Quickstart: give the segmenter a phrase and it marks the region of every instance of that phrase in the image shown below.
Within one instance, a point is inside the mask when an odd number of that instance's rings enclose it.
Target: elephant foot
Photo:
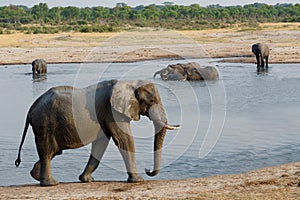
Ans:
[[[134,174],[128,173],[129,176],[128,177],[127,182],[130,183],[135,183],[144,181],[144,179],[140,176],[136,174]]]
[[[35,180],[40,181],[40,169],[41,167],[40,162],[39,162],[35,163],[35,164],[33,168],[30,172],[30,174]]]
[[[58,182],[53,178],[52,177],[48,179],[44,179],[40,181],[40,185],[43,186],[54,186],[59,184],[59,182]]]
[[[93,182],[94,180],[94,179],[91,175],[87,175],[81,174],[79,177],[79,179],[81,182],[86,183]]]

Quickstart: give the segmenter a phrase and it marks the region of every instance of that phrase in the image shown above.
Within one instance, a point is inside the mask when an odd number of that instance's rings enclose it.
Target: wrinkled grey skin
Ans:
[[[168,67],[162,69],[155,72],[153,76],[154,79],[158,73],[159,74],[163,80],[187,80],[187,75],[185,72],[186,70],[194,68],[199,68],[200,66],[199,64],[195,62],[191,62],[191,63],[180,64],[182,63],[168,65]]]
[[[205,67],[191,68],[184,71],[187,76],[187,80],[192,80],[190,81],[199,80],[203,80],[207,81],[218,80],[219,78],[219,74],[216,68],[211,66],[209,66]]]
[[[68,149],[78,148],[90,143],[92,143],[91,155],[83,172],[78,178],[83,182],[88,182],[93,181],[91,174],[98,166],[111,137],[119,150],[124,160],[128,176],[127,182],[137,182],[144,180],[137,173],[134,142],[130,127],[130,120],[139,120],[141,115],[147,116],[153,123],[155,132],[154,147],[154,171],[145,170],[148,176],[154,176],[158,173],[160,169],[162,146],[167,129],[172,130],[179,128],[179,126],[172,126],[167,124],[166,114],[161,101],[158,91],[153,83],[146,81],[122,81],[113,80],[109,81],[105,81],[83,88],[76,88],[69,86],[64,86],[54,87],[50,89],[38,98],[33,104],[29,110],[19,150],[18,159],[14,162],[18,167],[21,161],[20,155],[28,127],[31,125],[35,136],[35,141],[39,159],[35,164],[31,172],[32,177],[39,181],[41,186],[48,186],[57,185],[58,183],[51,175],[50,161],[57,155],[61,155],[63,150]]]
[[[41,59],[37,59],[33,61],[32,64],[32,70],[33,76],[37,75],[38,74],[43,74],[47,73],[47,64],[45,60]]]
[[[255,56],[256,56],[257,68],[258,72],[259,71],[261,67],[262,69],[266,66],[266,69],[268,69],[268,64],[269,52],[269,48],[266,44],[258,43],[252,45],[252,51]],[[266,65],[264,63],[264,59],[266,64]]]
[[[168,73],[170,74],[163,75],[162,78],[164,80],[175,80],[179,81],[182,80],[186,80],[187,76],[188,75],[183,75],[179,73]]]

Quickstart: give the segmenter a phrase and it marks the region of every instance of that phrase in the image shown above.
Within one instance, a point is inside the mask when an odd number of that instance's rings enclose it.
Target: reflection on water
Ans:
[[[266,166],[276,165],[300,160],[300,139],[299,134],[300,104],[300,68],[296,64],[270,65],[268,71],[257,73],[254,64],[240,64],[218,63],[218,69],[221,75],[221,80],[215,83],[172,81],[165,82],[159,79],[153,79],[160,92],[170,123],[183,125],[179,131],[169,131],[164,144],[162,170],[155,179],[173,179],[205,176],[228,173],[239,173]],[[22,163],[18,169],[14,165],[27,111],[35,99],[52,86],[63,85],[73,85],[77,87],[83,87],[102,80],[115,79],[146,79],[151,80],[154,72],[172,62],[176,63],[181,61],[160,60],[134,63],[94,64],[48,64],[49,73],[42,79],[32,79],[31,67],[26,65],[4,67],[0,67],[1,100],[0,107],[1,112],[0,129],[0,185],[17,185],[27,183],[37,183],[30,177],[29,172],[38,158],[31,129],[29,129],[22,152]],[[60,156],[55,157],[52,163],[53,176],[59,181],[77,181],[77,177],[83,170],[89,156],[90,145],[76,150],[67,150]],[[149,179],[143,172],[144,168],[153,168],[153,125],[147,118],[143,117],[139,122],[132,122],[132,129],[136,145],[138,170],[145,179]],[[111,142],[101,164],[94,174],[95,180],[126,180],[127,176],[122,158],[115,146]],[[191,60],[193,61],[206,62],[201,60]]]

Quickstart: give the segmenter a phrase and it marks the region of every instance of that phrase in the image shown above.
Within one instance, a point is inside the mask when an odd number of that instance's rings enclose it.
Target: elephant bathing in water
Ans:
[[[202,80],[209,81],[218,80],[219,78],[219,74],[216,68],[211,66],[207,66],[205,67],[193,68],[187,69],[185,70],[185,74],[187,74],[187,80]]]
[[[36,74],[43,74],[47,73],[47,64],[45,60],[41,59],[35,59],[32,63],[32,70],[33,76],[36,76]]]
[[[157,74],[161,74],[160,75],[163,80],[216,80],[220,77],[219,76],[217,69],[214,67],[200,67],[199,63],[194,62],[190,62],[192,63],[180,64],[181,63],[176,64],[168,65],[168,67],[162,69],[154,73],[153,78],[155,78]]]
[[[264,69],[264,58],[265,60],[266,65],[266,69],[268,69],[268,64],[269,52],[269,48],[266,44],[258,43],[257,43],[252,45],[252,51],[253,53],[256,57],[257,66],[257,70],[260,71],[260,68]]]
[[[154,176],[159,173],[160,167],[163,142],[167,129],[174,130],[181,127],[178,125],[168,125],[165,111],[162,104],[158,90],[153,83],[146,81],[123,81],[111,80],[102,82],[83,88],[76,88],[69,86],[64,86],[54,87],[50,89],[38,98],[33,104],[28,112],[17,159],[15,163],[18,167],[21,161],[20,157],[21,151],[29,125],[31,125],[34,133],[36,146],[39,158],[31,171],[32,177],[39,181],[41,186],[48,186],[57,185],[58,183],[51,175],[50,161],[57,155],[61,155],[63,150],[77,148],[92,143],[92,147],[90,157],[86,166],[83,172],[78,178],[83,182],[88,182],[93,181],[91,174],[98,166],[111,137],[119,150],[124,160],[128,176],[127,182],[134,182],[143,181],[143,178],[138,175],[137,171],[134,142],[130,127],[130,120],[139,120],[141,115],[147,116],[153,122],[155,134],[154,141],[154,167],[153,171],[145,169],[146,174],[150,176]]]

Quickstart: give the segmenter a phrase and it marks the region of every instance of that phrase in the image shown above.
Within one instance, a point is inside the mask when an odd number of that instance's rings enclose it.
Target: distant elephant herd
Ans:
[[[216,68],[211,66],[201,67],[198,63],[194,62],[184,63],[171,64],[164,68],[155,72],[152,78],[154,78],[159,74],[162,80],[185,80],[189,81],[204,80],[206,81],[217,80],[219,79],[219,74]],[[262,69],[268,69],[269,47],[265,44],[261,43],[257,43],[252,45],[252,51],[256,58],[257,67],[257,71],[260,71]],[[45,60],[41,59],[35,59],[32,63],[32,73],[35,78],[38,75],[47,73],[47,64]]]
[[[134,143],[134,139],[131,132],[130,125],[131,120],[139,120],[141,115],[147,117],[153,122],[154,128],[154,150],[153,148],[154,159],[153,170],[145,169],[145,173],[149,176],[154,176],[158,174],[160,170],[162,147],[167,130],[177,130],[181,125],[172,125],[168,124],[167,116],[158,91],[155,85],[151,81],[131,80],[109,80],[97,83],[84,88],[77,88],[69,86],[64,86],[52,87],[38,98],[32,105],[28,111],[18,154],[15,165],[19,166],[21,162],[21,151],[29,125],[31,126],[35,137],[35,141],[39,159],[34,165],[30,173],[33,178],[40,182],[40,186],[51,186],[59,184],[52,176],[50,162],[57,155],[62,154],[63,150],[78,148],[86,145],[92,143],[91,153],[87,164],[79,179],[82,182],[90,182],[94,180],[91,174],[96,170],[111,138],[119,149],[125,164],[128,176],[127,182],[133,183],[143,181],[142,177],[138,175],[137,170]],[[154,73],[153,78],[160,74],[161,80],[168,80],[207,81],[219,79],[219,74],[216,68],[211,66],[201,67],[198,63],[193,62],[182,64],[172,64]],[[266,65],[268,69],[268,62],[269,50],[267,46],[263,44],[254,44],[251,49],[256,56],[258,69],[263,68],[265,59]],[[37,59],[32,62],[32,72],[34,76],[47,73],[47,64],[45,60]]]

